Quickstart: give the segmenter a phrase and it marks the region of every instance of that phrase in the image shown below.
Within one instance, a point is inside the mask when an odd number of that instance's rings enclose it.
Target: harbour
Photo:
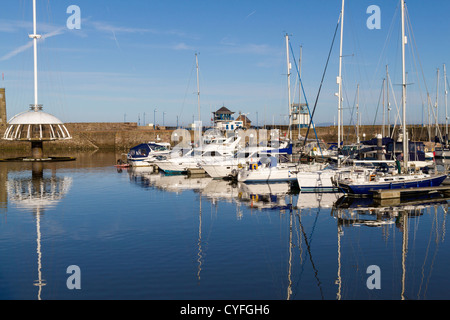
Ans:
[[[24,90],[16,79],[6,82],[3,72],[0,93],[0,253],[0,299],[5,300],[324,300],[444,300],[449,298],[447,218],[450,195],[446,65],[436,71],[436,94],[434,106],[425,83],[427,98],[420,103],[406,63],[416,66],[416,55],[407,54],[408,48],[417,49],[405,0],[399,0],[392,23],[400,37],[391,40],[402,52],[384,52],[373,73],[372,83],[381,82],[377,105],[365,81],[362,89],[363,125],[360,107],[360,82],[349,84],[361,76],[349,75],[347,68],[365,66],[344,53],[348,48],[344,26],[345,0],[331,10],[337,18],[328,52],[324,61],[304,64],[302,44],[298,55],[298,39],[288,32],[278,36],[283,43],[270,48],[264,45],[236,46],[234,38],[222,37],[218,45],[234,50],[211,50],[204,56],[195,50],[185,95],[181,100],[180,74],[169,67],[167,52],[176,53],[180,62],[180,51],[193,50],[186,42],[198,42],[202,38],[175,29],[165,32],[147,28],[115,27],[103,21],[81,20],[81,7],[71,4],[65,13],[72,14],[61,29],[39,19],[51,16],[50,2],[44,10],[38,0],[21,7],[32,31],[29,42],[0,57],[0,61],[16,61],[16,56],[30,49],[28,73],[22,76],[34,86]],[[48,38],[64,35],[91,42],[80,23],[84,21],[89,33],[112,33],[113,43],[122,56],[111,50],[96,60],[99,65],[111,52],[121,63],[114,65],[127,71],[79,73],[65,62],[66,75],[70,80],[82,75],[84,80],[71,83],[70,108],[53,102],[62,79],[49,85],[48,52]],[[211,82],[201,77],[200,70],[222,68],[218,79],[242,69],[244,62],[233,72],[223,64],[229,55],[247,55],[249,48],[255,58],[262,54],[268,58],[248,65],[258,69],[251,85],[242,87],[241,79],[232,79],[234,86],[210,88]],[[130,54],[136,57],[149,48],[159,52],[164,63],[144,57],[150,68],[125,65],[122,36],[138,34],[149,41],[149,35],[175,37],[186,40],[173,46],[124,44]],[[210,317],[214,311],[230,313],[230,305],[210,308],[186,305],[179,314],[204,314]],[[264,82],[263,69],[279,72],[283,64],[282,74],[272,78],[282,79],[280,100],[275,102],[274,86]],[[368,6],[367,30],[379,29],[380,6]],[[268,316],[270,304],[231,307],[236,312],[264,312]],[[312,67],[320,82],[313,87],[306,83],[302,69]],[[127,112],[136,112],[139,104],[146,105],[135,121],[127,121]],[[328,66],[337,75],[334,89],[329,89]],[[188,95],[195,76],[194,105],[187,106]],[[23,24],[11,23],[12,29],[0,29],[0,33],[15,33]],[[84,43],[80,51],[67,48],[67,55],[86,55]],[[439,115],[439,97],[444,95],[445,119]],[[202,99],[204,90],[211,93],[208,112]],[[97,101],[104,104],[101,116],[97,113]],[[108,87],[106,78],[114,78],[115,86]],[[253,20],[254,10],[241,21]],[[117,110],[123,113],[123,121],[117,121]],[[27,108],[18,100],[31,99]],[[390,68],[391,56],[399,67]],[[73,96],[82,100],[75,108]],[[328,99],[333,90],[337,101]],[[89,58],[96,56],[95,50],[89,51]],[[333,50],[339,50],[339,56],[332,57]],[[355,99],[350,106],[349,91]],[[12,91],[13,103],[6,101]],[[250,95],[252,85],[258,93]]]
[[[52,300],[59,299],[240,300],[356,300],[448,299],[446,269],[448,259],[447,222],[448,198],[433,197],[385,205],[366,198],[347,199],[338,193],[301,193],[290,188],[289,184],[234,185],[230,182],[203,177],[169,176],[144,168],[114,168],[118,154],[110,152],[76,153],[77,161],[45,163],[41,176],[32,175],[32,163],[0,163],[2,189],[0,254],[2,258],[1,299]],[[77,265],[81,270],[81,290],[71,290],[65,285],[69,276],[65,271],[69,265]],[[370,290],[367,286],[367,268],[375,264],[381,268],[381,290]]]

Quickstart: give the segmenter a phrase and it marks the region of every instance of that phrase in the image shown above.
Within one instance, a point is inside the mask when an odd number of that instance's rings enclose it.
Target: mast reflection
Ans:
[[[54,171],[50,177],[44,177],[43,164],[37,162],[32,164],[31,174],[27,172],[23,175],[11,175],[6,182],[8,197],[9,201],[19,209],[28,212],[32,212],[36,220],[36,239],[37,267],[38,279],[34,281],[33,285],[38,287],[37,299],[42,300],[42,289],[47,283],[42,274],[42,262],[41,227],[41,219],[46,209],[52,208],[56,207],[59,202],[70,190],[72,183],[72,177],[58,177]]]

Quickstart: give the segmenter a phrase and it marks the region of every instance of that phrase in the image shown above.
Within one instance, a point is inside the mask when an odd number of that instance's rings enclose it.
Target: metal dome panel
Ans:
[[[24,112],[17,115],[12,118],[8,123],[11,125],[35,124],[39,125],[40,124],[63,124],[63,122],[54,116],[45,112],[41,111],[37,111],[31,110],[30,111]]]

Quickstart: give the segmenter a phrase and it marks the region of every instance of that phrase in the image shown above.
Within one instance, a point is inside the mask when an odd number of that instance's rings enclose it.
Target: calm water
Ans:
[[[331,194],[298,194],[285,184],[263,185],[235,185],[202,177],[188,179],[184,176],[167,176],[152,173],[149,169],[119,171],[113,166],[119,156],[111,153],[83,153],[73,162],[46,164],[40,169],[26,163],[0,163],[0,299],[244,299],[301,300],[370,299],[450,299],[450,277],[448,271],[450,260],[450,241],[447,237],[447,200],[430,199],[400,206],[395,205],[374,207],[369,203],[340,203],[339,209],[332,206],[341,195]],[[81,289],[68,290],[67,279],[72,275],[66,271],[70,265],[79,266]],[[368,289],[367,281],[373,274],[366,272],[371,264],[379,267],[378,277],[380,289]]]

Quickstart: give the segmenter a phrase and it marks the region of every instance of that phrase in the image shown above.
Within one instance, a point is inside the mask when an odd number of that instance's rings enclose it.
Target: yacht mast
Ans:
[[[386,112],[385,101],[385,83],[386,79],[384,77],[382,84],[382,97],[383,95],[382,102],[383,109],[382,118],[382,137],[385,137],[385,116]]]
[[[342,56],[343,38],[343,34],[344,12],[344,4],[345,0],[342,0],[341,19],[340,43],[339,64],[339,74],[337,78],[337,82],[339,87],[338,90],[338,155],[337,159],[338,163],[338,167],[340,164],[339,152],[341,148],[340,143],[341,145],[341,124],[342,118],[341,120],[342,106]]]
[[[446,123],[446,139],[445,144],[447,144],[448,138],[448,119],[447,102],[447,95],[448,91],[447,84],[446,67],[445,63],[443,66],[444,78],[444,85],[445,101],[445,105]]]
[[[359,84],[357,84],[357,101],[356,105],[357,113],[357,131],[357,144],[361,143],[360,142],[360,137],[359,133],[360,127],[360,121],[359,104]]]
[[[38,85],[37,64],[37,39],[41,39],[41,35],[37,34],[36,11],[36,0],[33,0],[33,34],[29,35],[29,38],[33,39],[34,53],[34,103],[35,104],[31,105],[32,110],[37,111],[42,107],[38,104]]]
[[[435,110],[435,124],[436,122],[435,131],[435,136],[438,136],[439,129],[438,116],[438,106],[439,88],[439,68],[437,68],[437,75],[436,82],[437,80],[436,89],[436,93]]]
[[[302,91],[301,87],[302,85],[301,80],[302,62],[302,46],[300,46],[299,65],[299,78],[300,76],[299,83],[299,101],[297,113],[298,125],[298,139],[299,141],[301,136],[300,133],[300,120],[301,102],[301,97]]]
[[[344,35],[344,4],[345,0],[342,0],[341,19],[341,38],[339,48],[339,74],[337,78],[337,82],[339,86],[338,97],[338,152],[338,166],[340,166],[341,162],[339,158],[339,152],[341,149],[341,136],[342,108],[342,42]]]
[[[289,138],[292,142],[292,133],[291,129],[292,113],[291,99],[290,82],[290,75],[291,75],[290,71],[291,67],[289,53],[289,38],[288,34],[285,35],[286,41],[286,47],[287,67],[287,77],[288,93],[288,97],[289,117],[289,129],[288,127],[289,134]]]
[[[387,136],[389,137],[391,136],[390,129],[390,113],[391,107],[390,109],[389,94],[389,78],[388,65],[386,65],[386,96],[387,114]]]
[[[198,106],[198,121],[201,121],[200,108],[200,97],[199,80],[199,72],[198,57],[197,53],[195,53],[196,61],[197,80],[197,88]]]
[[[405,16],[404,18],[405,10],[405,5],[404,0],[401,0],[401,16],[402,20],[401,25],[402,38],[401,36],[402,46],[402,125],[403,139],[402,137],[403,145],[403,163],[405,172],[407,172],[408,166],[409,155],[408,148],[408,139],[406,127],[406,81],[405,58],[405,47],[407,40],[405,33]]]

